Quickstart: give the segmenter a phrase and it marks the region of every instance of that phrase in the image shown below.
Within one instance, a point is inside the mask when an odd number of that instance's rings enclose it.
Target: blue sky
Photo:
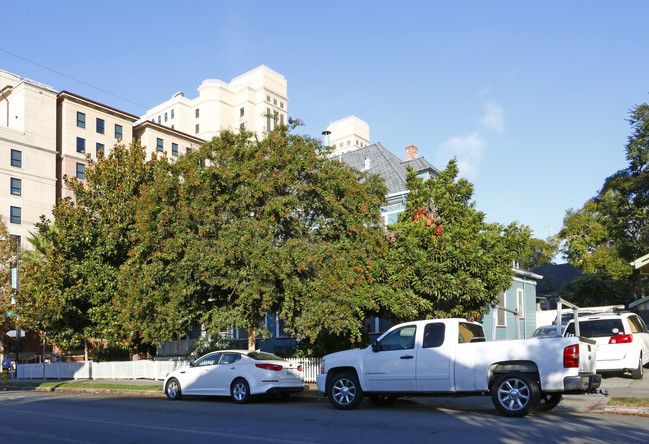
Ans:
[[[544,238],[559,231],[566,209],[578,208],[598,191],[606,177],[626,166],[624,147],[629,136],[628,111],[646,100],[649,89],[649,2],[643,1],[350,1],[155,1],[82,2],[61,0],[3,4],[0,47],[0,69],[90,98],[137,115],[182,91],[192,99],[204,78],[229,80],[262,64],[282,73],[288,81],[289,114],[306,122],[299,132],[319,137],[329,123],[353,114],[369,123],[371,142],[379,142],[402,159],[407,145],[416,144],[421,155],[441,169],[456,155],[464,174],[475,186],[476,207],[486,213],[488,220],[505,224],[515,220],[532,228],[536,237]]]

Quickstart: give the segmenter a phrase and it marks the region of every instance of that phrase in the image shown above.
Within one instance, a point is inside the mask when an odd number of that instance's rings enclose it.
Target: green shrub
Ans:
[[[93,361],[96,362],[122,361],[126,361],[130,360],[132,351],[130,347],[121,345],[112,345],[105,348],[97,350],[93,352]]]

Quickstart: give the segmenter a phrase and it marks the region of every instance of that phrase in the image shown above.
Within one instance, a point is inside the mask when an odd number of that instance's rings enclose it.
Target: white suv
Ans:
[[[633,379],[642,379],[644,366],[649,363],[649,332],[644,322],[637,314],[625,312],[611,313],[591,314],[579,317],[580,335],[586,337],[594,339],[597,345],[596,364],[597,372],[631,372]],[[574,320],[571,320],[567,325],[564,336],[575,336]]]

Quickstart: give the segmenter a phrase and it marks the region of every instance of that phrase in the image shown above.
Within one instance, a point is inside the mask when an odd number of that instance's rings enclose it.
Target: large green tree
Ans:
[[[545,240],[534,238],[530,238],[518,261],[519,268],[524,269],[552,265],[554,258],[559,251],[559,243],[557,239],[553,237],[550,237]]]
[[[520,256],[531,234],[528,228],[512,223],[507,226],[486,222],[484,213],[477,210],[472,199],[473,185],[465,179],[459,178],[456,161],[452,160],[438,176],[425,182],[418,178],[415,171],[410,171],[407,178],[408,198],[406,211],[400,215],[398,222],[391,227],[388,236],[391,243],[388,254],[383,262],[380,277],[383,284],[399,295],[404,304],[391,308],[394,315],[406,319],[433,317],[473,316],[484,312],[489,304],[495,300],[498,293],[510,287],[513,274],[513,264]]]
[[[377,304],[372,296],[372,269],[377,257],[385,253],[379,209],[386,190],[379,178],[362,174],[341,163],[329,160],[319,141],[295,134],[293,126],[280,126],[261,140],[243,129],[237,133],[226,131],[200,149],[160,168],[151,187],[143,195],[137,210],[137,246],[124,276],[130,290],[123,306],[133,328],[141,330],[145,338],[151,341],[169,340],[200,323],[212,334],[232,326],[248,330],[251,348],[267,313],[276,314],[298,338],[315,338],[320,331],[347,333],[352,340],[359,338],[359,328],[366,313],[376,310]]]
[[[557,236],[564,241],[562,251],[571,264],[590,274],[598,273],[607,275],[612,279],[627,284],[635,300],[646,295],[647,279],[630,266],[630,262],[649,253],[649,229],[648,225],[649,205],[649,105],[644,103],[631,110],[629,121],[632,131],[626,146],[626,155],[628,166],[607,178],[602,188],[597,195],[585,203],[581,209],[568,211],[564,219],[564,226]]]
[[[137,201],[141,187],[151,182],[156,161],[146,161],[145,149],[135,142],[130,148],[118,143],[107,156],[96,161],[88,159],[84,180],[65,177],[65,185],[74,192],[74,199],[68,198],[59,200],[53,210],[55,230],[51,221],[44,219],[38,224],[36,235],[41,252],[33,260],[25,264],[17,306],[22,325],[29,329],[44,333],[53,344],[65,347],[87,345],[87,339],[94,338],[104,339],[111,343],[138,342],[135,332],[121,328],[120,319],[121,307],[116,304],[120,286],[119,274],[131,248]]]

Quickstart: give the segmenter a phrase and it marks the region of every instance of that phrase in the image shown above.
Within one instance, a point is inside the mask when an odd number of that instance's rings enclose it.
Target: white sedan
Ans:
[[[166,376],[164,383],[164,392],[170,400],[180,399],[184,395],[230,396],[235,403],[245,403],[250,401],[251,396],[259,394],[272,394],[287,395],[291,393],[302,391],[304,387],[302,366],[296,363],[292,363],[272,354],[258,351],[238,350],[224,350],[210,353],[199,358],[187,367],[181,368],[170,373]]]

